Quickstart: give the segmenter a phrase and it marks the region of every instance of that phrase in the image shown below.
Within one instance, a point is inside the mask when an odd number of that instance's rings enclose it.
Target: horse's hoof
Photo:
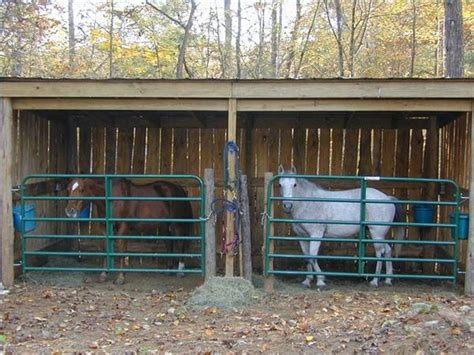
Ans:
[[[103,283],[106,282],[107,278],[107,274],[103,273],[101,273],[98,280],[99,283]]]
[[[179,272],[175,275],[179,278],[181,278],[185,277],[185,274],[183,272]]]
[[[318,289],[324,289],[328,286],[323,282],[319,282],[321,283],[317,283],[316,285]]]
[[[390,280],[385,280],[384,284],[387,286],[393,286],[392,281]]]
[[[302,285],[306,288],[310,288],[311,286],[311,281],[309,279],[305,279],[302,283]]]
[[[116,285],[123,285],[125,283],[125,279],[122,277],[120,277],[118,278],[114,281],[115,286]]]
[[[369,282],[369,285],[374,288],[378,288],[378,281],[372,280],[373,281]]]

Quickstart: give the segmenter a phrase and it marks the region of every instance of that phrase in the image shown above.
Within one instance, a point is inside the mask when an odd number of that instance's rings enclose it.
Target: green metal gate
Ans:
[[[132,272],[168,272],[199,273],[204,274],[205,256],[205,187],[201,177],[193,175],[112,174],[83,174],[79,175],[67,174],[37,174],[28,176],[24,179],[20,188],[21,226],[20,230],[22,246],[22,266],[23,272],[33,270],[107,272],[121,271]],[[127,201],[125,200],[146,201],[187,201],[199,203],[199,216],[190,219],[176,218],[119,218],[113,216],[113,201]],[[134,179],[173,180],[193,182],[199,190],[198,197],[143,197],[133,196],[125,197],[112,195],[112,182],[119,179]],[[57,186],[67,184],[68,179],[81,178],[104,179],[105,196],[95,197],[83,197],[61,196],[57,193],[63,189],[57,188],[56,196],[46,195],[28,195],[27,185],[34,180],[52,180]],[[161,235],[132,235],[120,236],[114,235],[114,223],[123,222],[168,222],[194,223],[198,225],[199,231],[196,235],[183,236]],[[169,241],[180,240],[190,242],[199,243],[198,252],[180,253],[116,252],[115,243],[118,239],[136,240]],[[105,223],[105,235],[73,234],[39,234],[34,231],[26,231],[24,225],[29,222],[39,223],[59,223],[96,222]],[[67,240],[72,241],[80,239],[86,239],[105,240],[105,250],[84,252],[78,251],[30,250],[28,241],[33,239],[60,240]],[[115,259],[120,257],[151,258],[197,258],[199,266],[194,268],[176,269],[144,267],[136,267],[121,268],[116,265]],[[69,200],[84,200],[88,201],[101,200],[105,201],[106,216],[102,217],[72,218],[57,216],[64,213],[64,208],[59,207]],[[38,266],[30,265],[28,257],[94,257],[107,258],[104,266],[81,267],[67,266]],[[58,215],[52,216],[31,217],[26,214],[25,206],[29,203],[37,203],[42,201],[49,201],[54,204]]]
[[[367,262],[382,261],[432,263],[450,265],[451,271],[450,275],[430,274],[432,275],[421,274],[395,273],[391,278],[456,280],[458,272],[458,259],[460,211],[461,196],[459,187],[454,181],[447,179],[380,177],[333,176],[311,175],[287,175],[283,174],[274,176],[266,187],[267,191],[266,209],[265,262],[264,269],[265,275],[318,275],[335,276],[384,277],[386,274],[378,274],[367,271]],[[428,228],[435,228],[451,230],[453,236],[452,240],[377,240],[376,243],[383,243],[443,246],[447,248],[452,248],[452,257],[446,258],[394,258],[367,256],[366,247],[376,242],[365,234],[368,225],[383,225]],[[347,181],[357,182],[361,189],[361,199],[308,198],[300,197],[287,198],[273,195],[273,183],[282,177],[301,178],[312,180]],[[335,202],[360,203],[360,222],[307,219],[277,218],[274,214],[274,203],[284,200],[292,201]],[[366,221],[366,205],[371,203],[381,203],[409,205],[442,206],[452,209],[454,223],[441,222],[437,223],[391,222],[382,222]],[[446,192],[451,186],[451,191],[454,191],[449,201],[395,200],[382,200],[366,199],[366,191],[369,181],[412,183],[424,184],[439,184]],[[272,234],[270,226],[277,223],[354,224],[359,224],[361,228],[357,238],[315,238],[296,236],[281,236]],[[330,243],[338,242],[343,243],[355,243],[357,247],[357,255],[351,256],[324,255],[312,256],[306,256],[302,254],[294,254],[274,252],[270,245],[271,240],[286,243],[297,241],[318,241]],[[350,260],[357,264],[357,270],[353,272],[321,272],[302,270],[291,270],[270,266],[270,260],[275,261],[279,259],[295,259],[304,260],[309,258],[328,260]]]

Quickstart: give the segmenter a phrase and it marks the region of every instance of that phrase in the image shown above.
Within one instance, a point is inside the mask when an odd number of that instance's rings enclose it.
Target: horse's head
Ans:
[[[282,197],[286,197],[291,198],[295,196],[295,190],[297,186],[297,179],[292,177],[284,177],[279,179],[280,193]],[[292,166],[290,171],[285,171],[282,165],[279,166],[278,174],[295,175],[296,173],[296,167]],[[293,207],[293,201],[287,201],[283,200],[283,208],[286,213],[290,213]]]
[[[72,197],[76,197],[93,196],[91,186],[94,183],[91,179],[73,178],[67,187],[68,196]],[[86,202],[85,200],[76,199],[74,200],[69,200],[65,209],[66,215],[71,218],[76,218],[83,209]]]

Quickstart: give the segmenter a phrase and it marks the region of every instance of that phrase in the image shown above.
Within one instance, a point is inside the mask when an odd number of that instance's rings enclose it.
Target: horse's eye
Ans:
[[[278,186],[281,187],[281,183],[279,183]]]
[[[296,187],[296,183],[295,182],[294,187]]]

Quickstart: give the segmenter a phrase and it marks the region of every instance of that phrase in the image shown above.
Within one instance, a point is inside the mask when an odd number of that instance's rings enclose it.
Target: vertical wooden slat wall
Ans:
[[[260,214],[264,211],[263,188],[263,175],[267,170],[276,173],[280,163],[287,169],[294,163],[299,172],[311,174],[404,176],[422,177],[426,168],[426,131],[414,129],[349,129],[259,128],[255,129],[239,129],[238,135],[241,151],[241,166],[249,178],[249,193],[252,229],[253,252],[259,258],[263,239]],[[222,196],[223,151],[227,130],[214,128],[146,128],[82,127],[78,129],[78,164],[80,171],[98,173],[188,173],[202,176],[204,168],[214,168],[217,182],[216,198]],[[67,158],[63,148],[66,144],[67,125],[62,120],[46,120],[26,111],[17,114],[13,129],[18,133],[14,138],[15,165],[14,184],[19,184],[24,176],[34,173],[65,173],[67,168]],[[462,117],[440,128],[440,177],[455,179],[464,189],[468,188],[469,177],[470,135],[468,117]],[[39,201],[37,208],[38,216],[61,214],[64,207],[61,202],[52,207]],[[421,188],[415,189],[389,189],[385,192],[404,198],[417,199],[421,197]],[[38,231],[58,233],[64,227],[45,224]],[[280,235],[291,234],[289,227],[282,225],[275,228],[276,233]],[[420,236],[416,230],[410,230],[409,238],[416,239]],[[275,209],[275,215],[284,216],[282,209],[278,205]],[[450,238],[450,232],[440,234],[440,239]],[[189,193],[194,196],[198,189],[188,188]],[[464,257],[465,246],[463,241],[460,254]],[[220,238],[221,227],[218,223],[217,238]],[[439,217],[444,220],[448,217],[444,211]],[[34,248],[42,247],[41,242],[37,241]],[[291,249],[299,250],[295,242]],[[198,206],[192,206],[196,214]],[[412,220],[411,211],[408,218]]]

